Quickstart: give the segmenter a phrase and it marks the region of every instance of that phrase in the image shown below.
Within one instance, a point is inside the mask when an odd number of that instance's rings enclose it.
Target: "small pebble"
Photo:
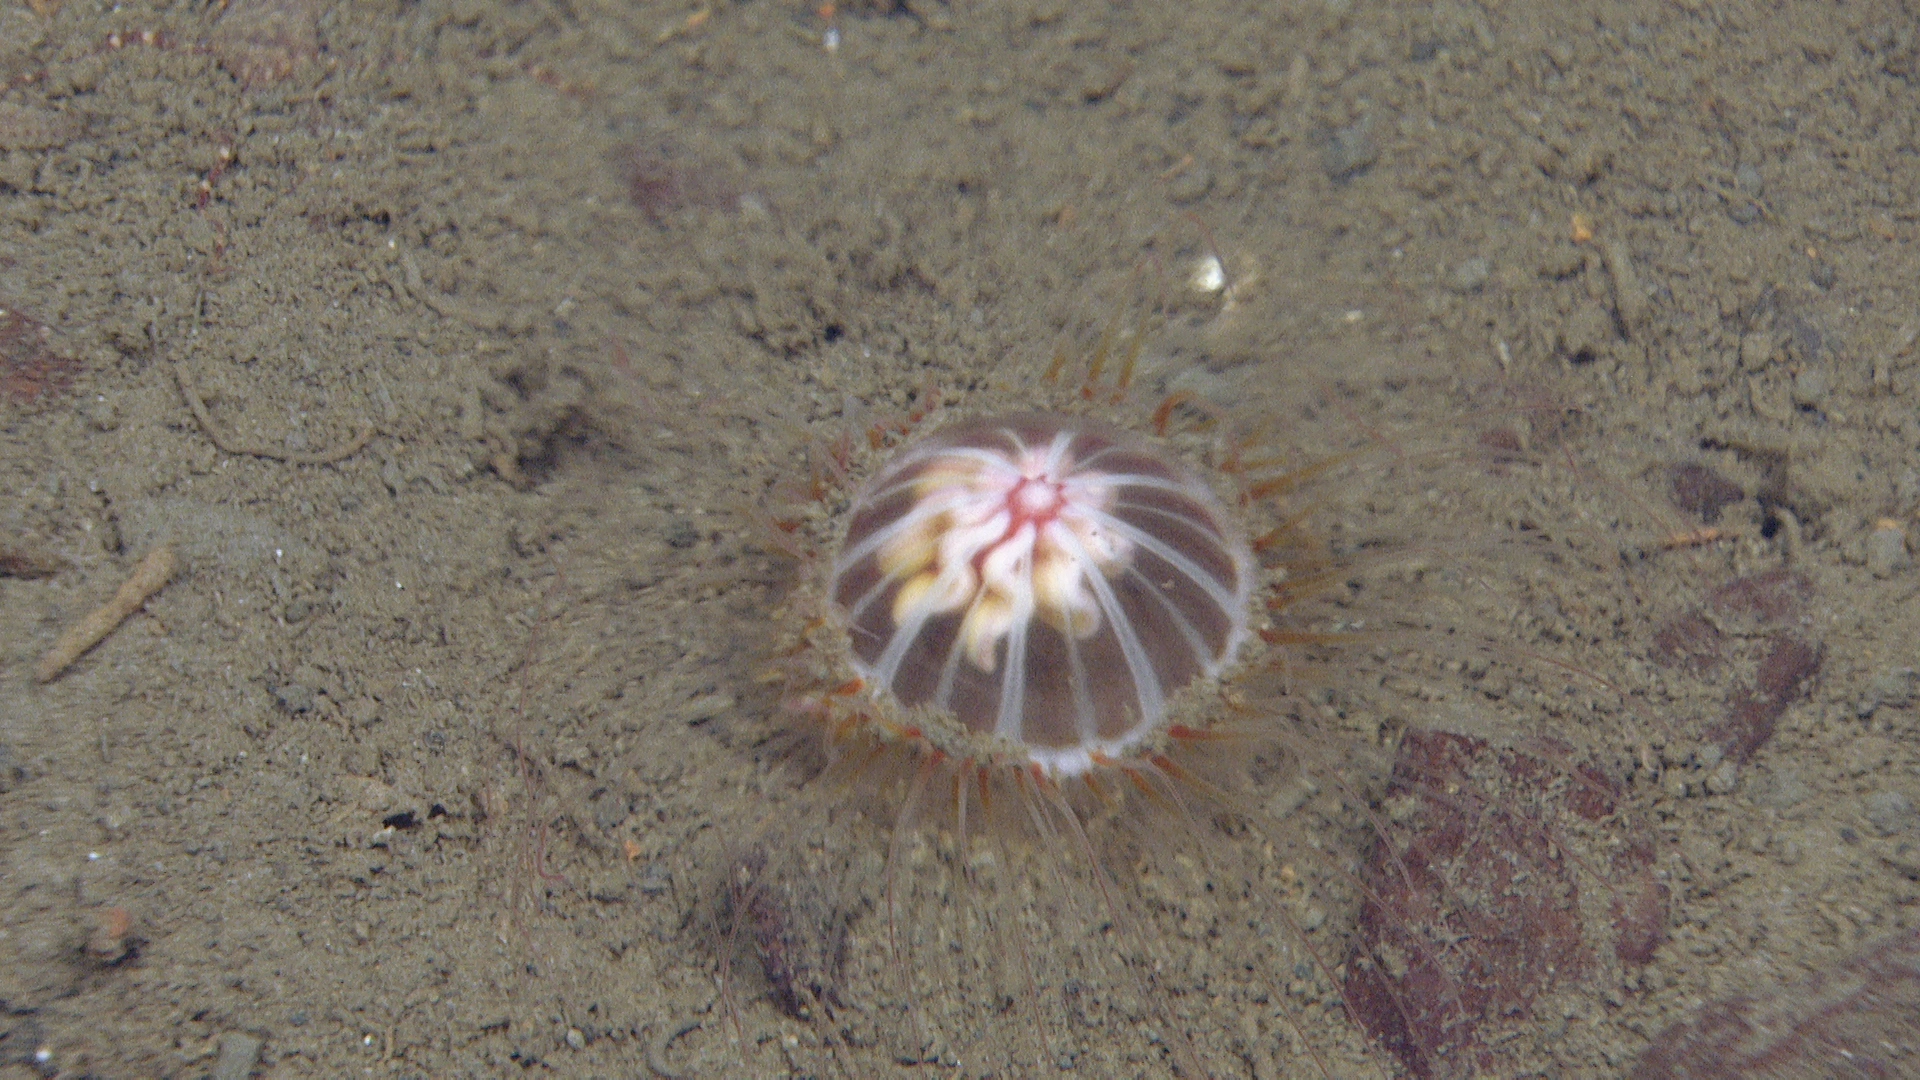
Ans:
[[[1866,563],[1870,571],[1877,577],[1885,578],[1910,568],[1912,564],[1907,547],[1905,531],[1898,523],[1891,520],[1881,520],[1871,531],[1866,540]]]
[[[733,709],[736,703],[733,696],[725,693],[714,693],[701,696],[688,702],[683,711],[683,722],[691,726],[701,724]]]
[[[568,1047],[576,1051],[584,1049],[588,1042],[584,1034],[579,1028],[569,1028],[566,1033],[565,1040]]]
[[[1826,400],[1829,390],[1828,379],[1824,372],[1818,369],[1808,368],[1795,375],[1791,395],[1793,403],[1797,406],[1815,409],[1820,408]]]
[[[1378,161],[1379,150],[1369,131],[1370,125],[1365,119],[1329,133],[1322,148],[1321,163],[1325,174],[1335,182],[1345,182],[1363,173]]]
[[[603,831],[610,832],[626,820],[630,812],[627,801],[623,794],[608,790],[592,801],[595,824]]]
[[[1708,792],[1717,795],[1729,794],[1738,788],[1739,778],[1739,766],[1734,760],[1728,759],[1723,761],[1708,775],[1705,786]]]
[[[1683,799],[1692,794],[1692,787],[1684,771],[1676,769],[1667,773],[1661,780],[1662,787],[1670,798]]]
[[[639,886],[641,893],[651,896],[658,895],[670,891],[672,887],[671,873],[665,865],[657,860],[648,863],[642,871]]]
[[[1599,243],[1604,265],[1612,280],[1615,313],[1623,330],[1630,335],[1644,323],[1648,302],[1647,293],[1638,276],[1630,251],[1620,236],[1610,235],[1602,238]]]
[[[1777,343],[1770,333],[1754,332],[1742,337],[1739,346],[1739,358],[1742,369],[1749,371],[1759,371],[1773,361],[1777,350]]]
[[[263,1044],[260,1038],[244,1032],[229,1032],[220,1037],[218,1057],[211,1073],[212,1080],[247,1080],[252,1074]]]
[[[96,914],[97,923],[84,948],[85,955],[99,964],[110,966],[118,964],[134,955],[141,943],[132,933],[132,917],[126,908],[116,906],[107,908]]]
[[[1763,194],[1764,184],[1758,169],[1750,163],[1743,163],[1735,169],[1734,179],[1735,189],[1741,197],[1730,199],[1727,212],[1730,218],[1738,224],[1749,224],[1761,218],[1762,210],[1758,201]]]
[[[1485,286],[1490,279],[1491,273],[1491,265],[1489,259],[1482,257],[1474,257],[1466,260],[1457,266],[1449,276],[1447,284],[1449,289],[1457,293],[1466,294],[1477,292]]]
[[[1875,676],[1869,683],[1868,692],[1875,705],[1885,705],[1901,708],[1911,705],[1914,701],[1916,680],[1920,675],[1912,668],[1887,669]]]
[[[273,689],[274,697],[284,711],[291,715],[297,715],[311,712],[315,707],[317,698],[314,690],[299,683],[290,683]]]
[[[1868,796],[1864,802],[1865,815],[1874,832],[1881,836],[1890,836],[1908,829],[1915,823],[1916,817],[1915,809],[1910,799],[1900,792],[1883,790]]]

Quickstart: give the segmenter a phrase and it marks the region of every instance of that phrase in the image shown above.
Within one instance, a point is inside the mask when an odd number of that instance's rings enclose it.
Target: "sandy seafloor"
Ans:
[[[1357,803],[1374,799],[1397,733],[1500,710],[1510,738],[1569,747],[1622,787],[1619,814],[1555,843],[1596,845],[1582,867],[1593,961],[1487,1023],[1485,1075],[1626,1075],[1651,1039],[1711,1000],[1754,994],[1805,1021],[1804,989],[1772,994],[1861,954],[1902,942],[1910,955],[1920,896],[1917,576],[1908,553],[1920,508],[1920,14],[1910,3],[798,2],[175,4],[72,1],[0,9],[0,1076],[1391,1076],[1275,913],[1293,911],[1336,965],[1354,927],[1336,900],[1372,832]],[[797,794],[761,745],[779,702],[767,682],[770,616],[798,571],[767,522],[807,503],[809,475],[836,435],[900,416],[931,391],[963,411],[968,397],[1138,324],[1147,334],[1138,403],[1185,388],[1252,418],[1256,444],[1305,461],[1367,433],[1375,461],[1328,485],[1342,536],[1439,539],[1427,556],[1435,597],[1460,593],[1473,632],[1605,679],[1592,708],[1548,707],[1563,670],[1547,662],[1477,689],[1474,670],[1430,680],[1326,676],[1377,782],[1283,798],[1262,832],[1208,821],[1192,855],[1111,866],[1124,920],[1011,854],[984,904],[943,884],[935,849],[902,853],[896,882],[917,945],[889,950],[881,828]],[[761,943],[726,933],[728,867],[757,850],[820,875],[814,891],[784,885],[797,966],[816,1000],[811,1023],[783,1012]],[[184,571],[137,615],[50,685],[32,673],[55,639],[160,544]],[[1776,690],[1794,700],[1744,762],[1703,749],[1729,701],[1750,701],[1776,632],[1803,640],[1818,672]],[[1846,999],[1814,1039],[1882,1046],[1895,1073],[1919,1072],[1913,976]],[[1613,963],[1609,867],[1625,836],[1646,837],[1659,944],[1644,963]],[[1730,580],[1784,570],[1794,596],[1785,631],[1749,621],[1713,599]],[[1554,563],[1503,537],[1529,531],[1584,553]],[[1854,1075],[1813,1050],[1767,1075]],[[1725,657],[1680,650],[1662,628],[1719,636]],[[1190,288],[1193,259],[1217,252],[1225,288]],[[1675,467],[1699,466],[1724,484],[1675,491]]]

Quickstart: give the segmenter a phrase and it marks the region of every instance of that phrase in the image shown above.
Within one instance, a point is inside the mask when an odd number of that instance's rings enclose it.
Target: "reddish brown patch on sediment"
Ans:
[[[636,143],[625,151],[619,163],[632,203],[655,224],[666,224],[682,211],[728,211],[738,209],[740,201],[747,192],[743,177],[727,163],[697,155],[671,138],[656,138]]]
[[[1560,826],[1611,813],[1618,790],[1596,770],[1576,768],[1571,775],[1557,762],[1462,735],[1415,730],[1403,736],[1386,797],[1397,824],[1377,843],[1361,875],[1369,895],[1360,913],[1359,943],[1347,960],[1346,998],[1363,1026],[1414,1076],[1424,1079],[1476,1076],[1497,1069],[1494,1050],[1481,1031],[1485,1022],[1524,1020],[1538,995],[1584,975],[1594,962],[1580,912],[1578,865],[1566,852]],[[1640,952],[1648,935],[1658,939],[1663,918],[1638,896],[1628,910]],[[1486,791],[1513,792],[1515,797],[1489,801]]]
[[[1715,671],[1721,663],[1722,633],[1699,612],[1689,612],[1669,620],[1656,630],[1653,637],[1654,646],[1649,658],[1661,667],[1684,669],[1700,677]]]
[[[80,365],[79,361],[55,351],[52,346],[50,328],[0,300],[0,401],[16,404],[31,404],[66,389]]]
[[[1727,692],[1725,712],[1698,735],[1737,762],[1748,762],[1770,739],[1784,713],[1805,696],[1824,659],[1824,646],[1813,636],[1815,628],[1807,609],[1814,592],[1811,581],[1782,567],[1730,581],[1709,593],[1705,608],[1679,614],[1656,630],[1649,658],[1658,666],[1705,677],[1727,665],[1742,675]]]
[[[1787,633],[1773,636],[1768,650],[1755,667],[1751,685],[1738,687],[1730,694],[1725,718],[1708,729],[1706,737],[1737,762],[1747,762],[1770,739],[1780,718],[1796,702],[1805,696],[1807,686],[1823,664],[1824,648]]]
[[[1615,956],[1624,964],[1637,968],[1650,963],[1660,945],[1667,940],[1666,927],[1670,889],[1659,880],[1654,869],[1656,851],[1648,838],[1639,837],[1613,857],[1614,894],[1612,905]]]
[[[1746,498],[1744,490],[1709,467],[1695,463],[1672,465],[1668,470],[1671,502],[1678,508],[1698,516],[1705,524],[1712,525],[1719,523],[1725,508]]]
[[[1777,625],[1799,620],[1813,594],[1812,584],[1808,579],[1784,568],[1774,569],[1735,579],[1713,591],[1709,597],[1709,605],[1725,617],[1750,619],[1761,625]]]
[[[1742,1080],[1755,1077],[1901,1077],[1914,1075],[1920,1056],[1920,929],[1911,929],[1874,945],[1849,960],[1793,984],[1707,1004],[1656,1037],[1631,1074],[1633,1080]]]

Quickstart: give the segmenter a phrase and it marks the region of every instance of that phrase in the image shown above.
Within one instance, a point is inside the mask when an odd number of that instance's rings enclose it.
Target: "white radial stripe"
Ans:
[[[884,595],[888,586],[895,583],[895,578],[887,576],[879,576],[872,588],[860,595],[852,605],[847,605],[847,615],[849,623],[857,625],[873,601]]]
[[[1140,447],[1118,442],[1111,442],[1082,459],[1076,465],[1076,470],[1089,470],[1096,466],[1101,459],[1116,453],[1131,453],[1137,456],[1145,456]]]
[[[1233,614],[1243,601],[1237,592],[1231,592],[1221,583],[1185,555],[1146,531],[1113,515],[1095,510],[1087,510],[1087,516],[1106,526],[1117,534],[1159,557],[1194,584],[1202,588],[1221,610]]]
[[[957,569],[965,569],[963,565],[944,569],[919,603],[915,604],[895,629],[881,657],[874,665],[876,689],[883,687],[891,691],[900,664],[908,650],[917,639],[934,613],[931,598],[944,595]]]
[[[1178,494],[1187,499],[1203,505],[1211,500],[1212,493],[1210,489],[1196,483],[1139,473],[1118,473],[1105,475],[1105,482],[1111,486],[1123,489],[1133,487],[1164,491]]]
[[[835,564],[832,571],[834,578],[841,577],[864,560],[875,555],[882,547],[938,515],[955,509],[962,500],[954,497],[922,503],[907,513],[876,530],[847,551]]]
[[[995,475],[1018,476],[1012,460],[1005,451],[962,444],[937,448],[929,451],[920,459],[936,461],[957,459],[982,465]],[[1015,440],[1015,453],[1024,452],[1024,445]]]
[[[1005,426],[994,429],[994,434],[1006,439],[1012,448],[1013,452],[1017,455],[1025,453],[1031,448],[1025,438],[1014,427]],[[971,450],[975,447],[966,447]]]
[[[849,621],[856,624],[863,618],[868,608],[876,600],[886,595],[888,587],[899,583],[901,578],[900,574],[876,574],[873,586],[855,598],[853,603],[842,605],[846,610]],[[834,574],[836,585],[840,577],[853,567],[836,567]]]
[[[1122,488],[1119,479],[1103,474],[1090,474],[1075,474],[1060,482],[1061,495],[1070,503],[1085,502],[1097,503],[1103,502],[1116,490]]]
[[[1097,572],[1085,573],[1084,578],[1093,589],[1111,628],[1121,647],[1123,656],[1134,679],[1136,694],[1142,709],[1140,720],[1145,723],[1158,723],[1165,715],[1164,693],[1156,673],[1131,625],[1123,617],[1125,612],[1104,576]],[[1095,564],[1090,554],[1070,530],[1062,530],[1062,538],[1083,566],[1091,567]]]
[[[901,475],[902,470],[897,469],[876,482],[874,486],[861,493],[859,497],[859,504],[863,507],[877,504],[891,497],[897,492],[904,490],[910,490],[920,477],[918,473],[911,475]],[[911,464],[919,464],[917,460]]]
[[[1201,668],[1211,674],[1216,674],[1215,668],[1220,659],[1199,631],[1178,608],[1147,577],[1138,567],[1130,567],[1127,576],[1140,582],[1145,589],[1171,617]],[[1234,621],[1232,612],[1226,612],[1230,622]],[[1231,647],[1232,639],[1230,634],[1225,643]]]
[[[909,511],[866,536],[843,553],[834,563],[833,574],[836,578],[892,540],[937,515],[957,508],[969,500],[969,492],[955,491],[928,498],[916,503]]]
[[[1076,462],[1076,470],[1087,470],[1093,468],[1100,459],[1122,448],[1119,444],[1110,443]]]
[[[1027,635],[1032,622],[1033,606],[1030,600],[1015,605],[1012,622],[1005,640],[1006,654],[1001,675],[1001,694],[994,734],[1014,742],[1024,742],[1023,721],[1024,715]]]
[[[1076,437],[1075,433],[1063,430],[1054,436],[1049,445],[1044,462],[1044,477],[1059,477],[1064,467],[1071,456],[1071,447]]]
[[[1134,502],[1122,499],[1112,505],[1109,510],[1117,514],[1123,511],[1131,511],[1139,515],[1151,515],[1162,520],[1183,524],[1202,534],[1225,552],[1227,546],[1220,532],[1218,523],[1212,516],[1202,517],[1188,514],[1171,508]],[[1189,501],[1188,505],[1200,508]]]
[[[872,489],[862,495],[861,502],[869,504],[876,502],[898,490],[911,485],[921,479],[922,474],[914,471],[916,466],[935,464],[943,460],[956,460],[967,461],[984,466],[990,476],[1007,478],[1009,483],[1020,476],[1004,452],[965,446],[954,446],[926,449],[914,454],[909,458],[892,464]]]
[[[1068,655],[1068,672],[1075,710],[1075,729],[1079,734],[1081,743],[1091,743],[1099,740],[1098,720],[1078,640],[1072,633],[1064,632],[1059,634],[1065,643]]]
[[[952,637],[943,662],[939,679],[936,686],[933,704],[936,709],[952,711],[951,700],[954,683],[965,651],[963,646],[964,638],[957,630]]]

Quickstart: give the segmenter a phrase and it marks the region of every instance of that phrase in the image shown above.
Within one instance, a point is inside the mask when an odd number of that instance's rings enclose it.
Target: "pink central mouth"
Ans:
[[[1062,486],[1048,477],[1023,477],[1006,498],[1006,505],[1013,517],[1015,527],[1029,521],[1038,527],[1044,527],[1051,518],[1057,515],[1064,500]]]

